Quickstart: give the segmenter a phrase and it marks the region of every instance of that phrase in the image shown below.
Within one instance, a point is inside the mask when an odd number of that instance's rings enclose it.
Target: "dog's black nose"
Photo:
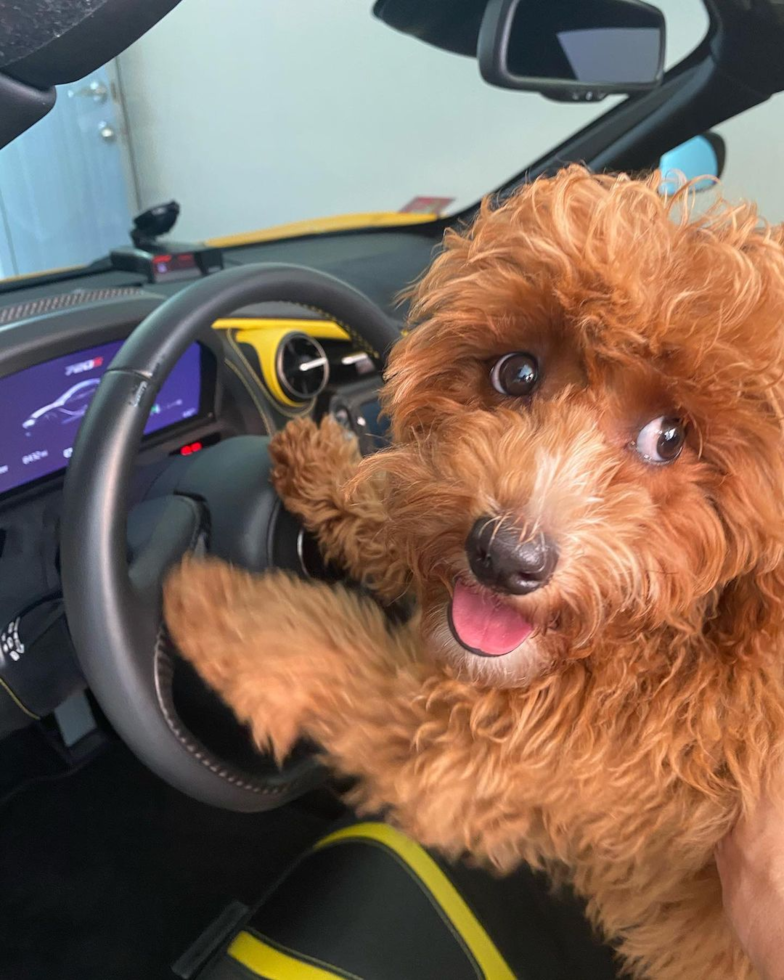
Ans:
[[[471,570],[480,583],[496,591],[519,595],[528,594],[543,586],[551,577],[558,561],[558,551],[554,542],[543,532],[528,540],[522,540],[519,529],[489,517],[481,517],[475,522],[466,542],[466,552]]]

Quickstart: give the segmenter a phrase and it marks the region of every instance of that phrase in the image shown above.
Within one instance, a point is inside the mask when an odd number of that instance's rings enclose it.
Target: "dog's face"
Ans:
[[[633,657],[635,636],[704,637],[710,623],[730,633],[734,624],[722,623],[722,602],[747,576],[771,570],[782,562],[784,472],[781,449],[781,375],[784,364],[784,255],[777,236],[760,230],[749,208],[689,224],[656,192],[656,182],[593,177],[572,167],[554,179],[537,182],[496,210],[486,206],[469,233],[451,236],[418,290],[412,311],[417,326],[394,353],[385,398],[393,423],[395,448],[367,462],[386,471],[391,529],[414,569],[427,648],[481,683],[517,686],[577,658]]]

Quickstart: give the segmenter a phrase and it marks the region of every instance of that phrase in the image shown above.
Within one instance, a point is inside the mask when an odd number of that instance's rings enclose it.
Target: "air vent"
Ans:
[[[327,383],[329,372],[329,364],[327,355],[319,342],[303,333],[292,333],[282,340],[277,352],[276,370],[281,387],[287,396],[297,402],[309,401],[321,392]]]

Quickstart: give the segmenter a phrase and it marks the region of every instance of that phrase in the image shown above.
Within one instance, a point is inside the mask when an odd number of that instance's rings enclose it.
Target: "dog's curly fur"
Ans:
[[[302,582],[276,572],[259,578],[214,562],[187,562],[168,582],[165,613],[178,646],[278,758],[303,734],[317,740],[334,769],[359,777],[352,801],[362,809],[380,811],[420,840],[453,856],[467,852],[505,871],[522,860],[569,878],[633,975],[661,980],[735,980],[755,975],[724,919],[713,849],[746,807],[752,806],[781,755],[784,732],[784,456],[782,452],[784,272],[782,234],[761,224],[753,207],[720,205],[701,217],[690,214],[688,190],[664,199],[657,181],[595,176],[573,166],[553,178],[537,180],[497,207],[487,201],[472,228],[446,235],[444,249],[414,292],[411,331],[393,352],[383,399],[392,424],[393,446],[364,460],[333,421],[292,423],[272,441],[276,486],[289,509],[317,534],[325,552],[387,599],[413,592],[419,612],[404,626],[391,630],[379,607],[342,588]],[[557,541],[561,557],[550,583],[530,595],[507,598],[537,627],[529,640],[507,657],[479,658],[457,646],[445,624],[455,577],[470,577],[463,543],[474,521],[489,512],[528,530],[543,528]],[[489,364],[518,349],[536,353],[545,376],[529,402],[502,396],[489,383]],[[646,464],[634,450],[636,435],[649,420],[674,414],[687,421],[684,453],[671,465]]]

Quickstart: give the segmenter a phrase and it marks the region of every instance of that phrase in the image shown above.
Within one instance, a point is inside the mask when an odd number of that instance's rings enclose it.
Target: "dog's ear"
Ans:
[[[713,614],[704,630],[722,652],[742,658],[763,654],[784,639],[784,225],[773,227],[752,220],[756,213],[727,208],[717,213],[710,231],[729,245],[741,261],[734,263],[735,275],[723,294],[719,283],[714,287],[726,300],[720,312],[724,316],[727,341],[723,359],[736,362],[737,410],[728,416],[738,427],[728,432],[720,453],[713,461],[723,472],[714,502],[724,526],[727,545],[722,580],[713,593]],[[708,382],[707,399],[713,398]]]
[[[439,422],[471,407],[470,384],[457,368],[461,360],[470,359],[482,345],[481,338],[493,329],[493,316],[488,307],[493,300],[506,310],[509,289],[513,287],[518,307],[526,308],[526,283],[518,268],[499,258],[499,243],[514,241],[509,226],[511,212],[495,208],[492,200],[487,198],[482,202],[477,219],[469,226],[447,229],[440,251],[424,274],[399,296],[409,302],[407,335],[392,349],[382,395],[383,410],[391,418],[393,438],[396,443],[415,440]]]
[[[761,566],[732,580],[718,591],[716,617],[710,621],[707,629],[708,637],[721,653],[742,660],[749,660],[768,656],[780,646],[784,631],[784,561],[780,561],[773,568]]]
[[[719,506],[728,540],[726,577],[715,593],[715,616],[708,624],[708,635],[722,652],[743,659],[764,656],[780,646],[784,636],[784,378],[767,391],[765,411],[768,421],[768,439],[758,432],[759,440],[747,439],[742,449],[738,447],[733,463],[722,484]]]
[[[454,356],[466,337],[476,330],[476,318],[472,324],[468,309],[460,308],[458,283],[463,272],[470,240],[468,234],[447,230],[442,251],[420,279],[401,294],[400,298],[410,302],[407,333],[395,346],[391,352],[381,397],[384,414],[390,419],[393,441],[398,444],[416,437],[417,433],[428,429],[440,418],[445,418],[461,410],[467,395],[466,389],[454,368]],[[451,306],[452,316],[444,316],[445,309]]]

